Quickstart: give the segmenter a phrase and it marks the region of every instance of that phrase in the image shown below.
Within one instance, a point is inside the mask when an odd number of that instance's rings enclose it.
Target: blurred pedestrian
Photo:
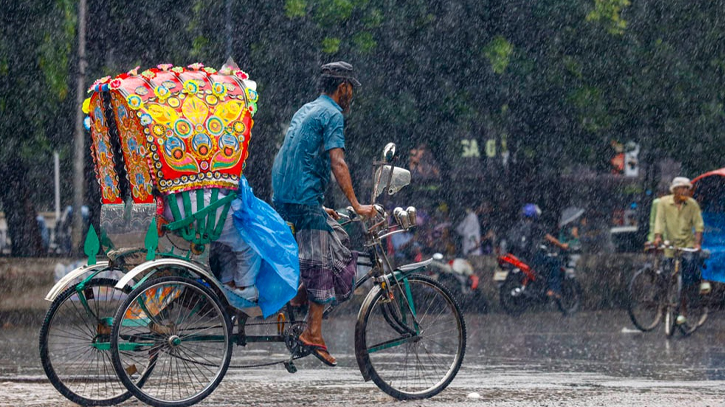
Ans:
[[[661,198],[667,195],[667,188],[660,186],[657,190],[657,196],[652,202],[650,211],[649,224],[649,230],[647,238],[647,242],[653,242],[655,237],[655,224],[657,213],[657,209]],[[663,240],[667,240],[667,236],[663,234]]]
[[[410,150],[409,159],[409,168],[413,180],[436,180],[440,179],[440,169],[435,159],[425,143],[418,146],[417,148]]]
[[[469,255],[481,255],[481,230],[478,216],[474,210],[469,207],[465,208],[466,215],[462,221],[456,226],[456,232],[460,235],[462,244],[462,255],[465,257]]]
[[[477,209],[477,214],[479,219],[481,235],[479,246],[480,246],[482,254],[492,254],[496,246],[500,225],[499,223],[500,219],[493,206],[490,201],[483,201]]]

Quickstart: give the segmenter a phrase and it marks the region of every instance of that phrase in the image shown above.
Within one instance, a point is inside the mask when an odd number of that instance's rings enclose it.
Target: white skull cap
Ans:
[[[674,192],[674,189],[680,187],[686,187],[691,190],[692,186],[690,179],[685,177],[675,177],[672,182],[671,186],[670,187],[670,192]]]

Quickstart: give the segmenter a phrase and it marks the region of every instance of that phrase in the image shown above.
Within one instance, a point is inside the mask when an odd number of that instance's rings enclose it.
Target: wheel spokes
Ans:
[[[410,332],[415,332],[412,316],[404,301],[399,302],[397,296],[401,294],[396,292],[396,300],[390,304],[403,304],[394,312],[385,312],[385,307],[389,305],[380,297],[371,310],[366,331],[366,341],[372,366],[379,377],[397,390],[408,393],[423,392],[435,387],[445,379],[452,367],[456,363],[462,338],[454,334],[459,331],[455,309],[438,288],[418,280],[409,280],[416,316],[419,323],[418,329],[419,333],[414,335],[404,334],[388,321],[390,314],[396,315],[400,324],[404,321]]]
[[[125,312],[119,328],[118,343],[119,355],[123,366],[135,366],[136,370],[148,371],[153,369],[143,385],[136,383],[140,391],[149,397],[162,402],[171,402],[188,400],[204,392],[219,379],[225,366],[229,341],[226,317],[220,307],[203,291],[196,286],[185,282],[168,281],[152,285],[138,294]]]
[[[51,380],[57,380],[60,385],[78,397],[89,400],[110,400],[124,395],[128,392],[114,373],[108,348],[110,328],[108,324],[114,314],[116,309],[125,299],[126,294],[114,288],[115,280],[107,279],[98,279],[87,282],[85,290],[77,291],[74,287],[62,294],[52,316],[49,320],[44,344],[45,350],[44,356],[49,364],[46,371],[52,370],[49,376],[56,375]]]

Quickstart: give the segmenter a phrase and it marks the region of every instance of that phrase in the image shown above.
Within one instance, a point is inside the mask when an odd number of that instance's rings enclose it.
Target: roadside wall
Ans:
[[[50,304],[43,299],[55,282],[55,266],[60,263],[67,265],[71,263],[72,259],[58,258],[24,258],[0,257],[0,313],[6,313],[11,311],[38,310],[46,311]]]
[[[45,311],[49,304],[43,299],[55,282],[55,269],[59,263],[65,266],[71,263],[72,259],[56,258],[8,258],[0,258],[0,313],[14,311]],[[579,263],[577,276],[584,290],[584,301],[581,309],[593,310],[625,307],[626,291],[628,282],[634,271],[642,265],[645,259],[644,255],[620,253],[613,255],[583,255]],[[497,310],[499,302],[498,288],[493,279],[493,274],[498,264],[494,256],[478,256],[470,259],[479,275],[483,290],[492,310]]]

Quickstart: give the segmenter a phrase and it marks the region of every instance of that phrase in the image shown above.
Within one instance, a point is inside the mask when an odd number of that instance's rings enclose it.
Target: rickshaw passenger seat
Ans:
[[[191,243],[203,245],[217,240],[221,233],[232,202],[237,196],[236,192],[230,190],[225,197],[219,198],[219,188],[211,188],[211,198],[209,204],[205,206],[203,189],[173,193],[166,196],[166,203],[169,207],[174,221],[165,225],[164,229],[175,233]],[[183,216],[179,207],[177,197],[181,197],[184,214]],[[192,196],[196,201],[196,209],[192,204]]]

